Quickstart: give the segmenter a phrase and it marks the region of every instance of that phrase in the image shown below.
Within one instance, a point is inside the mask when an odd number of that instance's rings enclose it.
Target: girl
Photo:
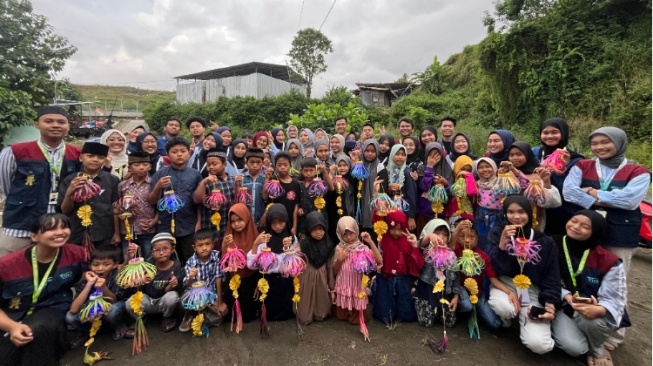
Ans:
[[[618,257],[601,246],[607,227],[607,222],[601,214],[590,210],[581,210],[576,213],[566,225],[567,235],[552,237],[558,248],[558,259],[563,285],[562,293],[565,302],[562,309],[558,311],[552,325],[553,337],[557,346],[573,357],[587,353],[587,365],[611,364],[611,356],[609,351],[604,349],[604,342],[609,336],[611,332],[623,326],[628,317],[626,313],[626,281],[623,263]]]
[[[286,210],[282,204],[274,204],[267,210],[266,221],[266,228],[264,232],[260,234],[254,242],[251,250],[247,255],[247,266],[251,269],[255,268],[254,261],[257,253],[265,248],[269,248],[273,253],[277,255],[277,263],[264,275],[269,284],[269,290],[265,303],[267,310],[267,321],[281,321],[290,319],[294,317],[292,298],[294,294],[294,287],[292,277],[284,278],[279,273],[279,265],[283,259],[284,252],[288,250],[296,250],[298,245],[296,237],[290,231],[288,224],[289,217]]]
[[[226,150],[228,155],[231,151],[232,145],[232,133],[229,127],[225,126],[221,126],[216,132],[221,136],[223,141],[223,145]]]
[[[368,303],[368,295],[360,296],[359,294],[363,292],[368,292],[361,286],[362,278],[362,274],[355,271],[351,260],[353,256],[349,254],[360,246],[372,251],[378,266],[382,265],[382,258],[374,242],[368,233],[361,233],[362,242],[358,239],[359,231],[358,226],[354,218],[348,216],[344,216],[338,221],[337,228],[337,232],[339,243],[336,247],[334,257],[333,272],[336,277],[335,282],[335,286],[332,293],[332,301],[334,305],[333,312],[334,316],[340,320],[347,320],[351,324],[358,324],[362,315],[366,321],[369,318],[365,311]]]
[[[137,147],[136,140],[138,136],[147,130],[142,125],[138,125],[140,126],[137,126],[131,131],[127,147],[127,151],[129,154],[133,152],[140,151],[140,148]]]
[[[530,180],[539,180],[543,187],[545,202],[541,204],[532,204],[538,222],[534,222],[533,228],[544,231],[546,224],[546,216],[545,209],[550,208],[559,207],[561,203],[560,193],[555,186],[551,185],[551,172],[547,169],[540,167],[536,160],[529,144],[522,141],[517,141],[510,146],[509,153],[509,161]]]
[[[383,191],[388,191],[388,176],[387,172],[378,160],[378,142],[374,139],[368,139],[363,144],[363,161],[365,169],[369,172],[369,176],[363,183],[361,191],[361,213],[359,221],[363,231],[373,232],[372,212],[369,204],[372,200],[376,191],[375,186],[377,178],[382,181]]]
[[[407,221],[407,226],[410,231],[415,230],[416,226],[415,218],[417,210],[417,187],[414,179],[412,179],[410,170],[406,169],[406,164],[407,154],[406,149],[401,143],[393,146],[388,157],[388,161],[386,170],[389,178],[388,187],[388,193],[391,198],[405,201],[409,205],[402,208],[408,218]]]
[[[625,157],[628,141],[624,131],[615,127],[603,127],[596,130],[589,135],[590,147],[596,158],[579,161],[570,171],[564,183],[563,194],[567,202],[574,204],[577,209],[604,209],[606,213],[606,219],[611,229],[607,233],[605,244],[610,244],[607,249],[621,258],[624,264],[624,269],[627,277],[630,267],[631,259],[639,243],[639,232],[641,224],[641,213],[639,209],[639,205],[645,196],[651,181],[651,174],[647,168],[630,161]],[[625,329],[621,329],[618,333],[609,338],[606,345],[611,350],[621,343],[625,334]]]
[[[284,151],[290,155],[291,159],[291,169],[293,178],[299,179],[304,155],[304,151],[302,145],[298,139],[290,139],[287,143]]]
[[[452,223],[459,218],[463,218],[469,220],[473,220],[477,205],[476,202],[476,197],[478,193],[477,186],[472,174],[473,168],[473,162],[471,158],[465,155],[462,155],[457,158],[453,167],[453,172],[457,182],[461,179],[465,180],[466,184],[465,197],[455,197],[453,191],[446,208],[446,212],[445,216],[452,218]]]
[[[492,131],[488,136],[487,143],[487,148],[488,150],[485,155],[494,161],[496,166],[500,166],[501,162],[508,160],[508,150],[511,145],[515,142],[515,138],[511,133],[507,131],[502,129]]]
[[[318,212],[310,212],[306,218],[305,239],[301,241],[301,250],[307,260],[307,267],[299,277],[300,283],[300,290],[299,294],[301,298],[297,310],[300,323],[308,324],[314,321],[321,321],[331,314],[331,305],[330,294],[335,284],[332,269],[332,256],[335,246],[326,232],[327,222],[323,215]]]
[[[457,158],[464,155],[469,157],[473,161],[479,158],[471,152],[471,143],[469,139],[464,133],[458,133],[453,136],[452,141],[452,151],[450,151],[446,158],[447,162],[452,168]]]
[[[127,148],[125,135],[117,129],[112,129],[103,133],[100,140],[101,143],[109,146],[109,153],[105,162],[103,169],[110,172],[121,180],[126,174],[128,169],[127,158]]]
[[[255,148],[264,149],[268,149],[269,146],[272,142],[268,138],[268,134],[264,131],[258,131],[254,136],[252,140],[252,147]]]
[[[442,145],[437,142],[430,142],[426,147],[424,151],[427,158],[424,170],[424,175],[419,182],[419,186],[418,211],[416,223],[417,225],[416,229],[421,232],[422,229],[427,222],[435,217],[431,202],[428,197],[428,193],[432,186],[439,184],[444,186],[448,191],[450,185],[454,180],[453,172],[444,159],[444,151]],[[439,217],[445,217],[446,212],[442,212]]]
[[[358,141],[358,137],[356,133],[354,131],[350,131],[347,136],[346,139],[347,140]]]
[[[411,290],[413,279],[418,276],[424,264],[424,257],[419,249],[416,236],[408,232],[407,216],[401,211],[396,210],[387,214],[383,219],[389,227],[388,234],[384,235],[378,246],[382,252],[382,261],[385,265],[381,269],[381,273],[376,277],[373,301],[373,316],[388,325],[395,321],[412,322],[417,319],[412,297]]]
[[[395,138],[388,134],[382,134],[378,140],[379,144],[379,160],[382,165],[387,166],[388,162],[388,158],[391,150],[395,143]]]
[[[204,178],[208,177],[209,173],[206,167],[206,162],[208,151],[212,149],[223,149],[223,143],[222,136],[217,132],[209,132],[205,137],[202,142],[202,146],[198,153],[193,157],[189,158],[188,166],[198,171],[202,176]]]
[[[224,238],[222,244],[221,253],[226,253],[229,248],[234,246],[246,253],[250,252],[259,235],[256,225],[247,206],[242,203],[237,203],[229,209],[228,221]],[[254,295],[257,287],[257,283],[261,276],[259,272],[246,268],[236,271],[240,277],[239,298],[243,322],[247,323],[256,318],[256,314],[258,309]],[[225,291],[225,296],[226,302],[231,310],[235,300],[231,291]],[[228,274],[225,283],[229,283],[232,274]]]
[[[266,172],[266,178],[264,187],[275,175],[284,191],[282,197],[271,198],[264,189],[262,193],[264,199],[270,201],[267,203],[280,203],[286,208],[286,212],[290,213],[288,222],[289,231],[296,236],[298,221],[299,204],[301,197],[301,184],[290,175],[291,159],[287,153],[283,152],[279,152],[275,159],[275,169],[269,168]]]
[[[296,126],[292,125],[290,125],[289,127],[288,125],[286,132],[288,136],[288,139],[298,139],[298,129]]]
[[[419,138],[420,144],[420,161],[426,164],[426,157],[425,148],[428,144],[432,142],[436,142],[438,138],[436,129],[432,125],[427,125],[422,128],[420,132]]]
[[[329,137],[328,135],[323,129],[319,128],[317,130],[316,128],[314,135],[314,139],[315,141],[320,140],[324,140],[329,141]]]
[[[233,143],[228,155],[228,163],[233,169],[236,173],[236,175],[241,174],[245,168],[246,161],[245,156],[247,152],[247,144],[246,140],[242,139],[236,139]]]
[[[329,151],[329,144],[328,140],[316,140],[315,143],[316,159],[317,157],[318,164],[322,164],[329,167],[333,164],[330,162]]]
[[[0,300],[0,329],[7,334],[0,342],[0,356],[4,365],[57,365],[68,345],[64,341],[66,334],[64,318],[71,304],[73,296],[71,288],[80,280],[86,267],[87,253],[83,247],[67,243],[71,233],[69,219],[62,214],[48,214],[40,216],[32,225],[30,237],[34,245],[14,252],[0,258],[0,280],[3,296]]]
[[[335,160],[338,155],[343,154],[343,150],[345,143],[344,137],[342,135],[338,134],[334,134],[330,139],[330,144],[331,154],[329,159],[330,163],[329,165],[334,164],[335,164]]]
[[[161,157],[158,152],[157,147],[157,138],[152,132],[146,131],[137,136],[136,143],[139,150],[137,151],[143,152],[149,155],[150,159],[150,166],[149,175],[151,176],[160,168],[164,166],[164,159],[160,159]]]
[[[350,172],[351,162],[349,157],[345,155],[341,155],[336,158],[336,163],[330,167],[330,174],[332,178],[340,175],[349,185],[339,194],[336,189],[327,193],[325,197],[328,220],[329,223],[336,223],[342,216],[354,216],[356,212],[356,196],[358,192],[357,180],[351,176]],[[329,236],[334,242],[337,241],[336,225],[331,224],[328,228]],[[338,197],[340,197],[340,201],[338,203]]]
[[[552,118],[545,121],[540,124],[540,141],[542,146],[533,148],[534,156],[540,163],[558,149],[564,149],[571,154],[564,173],[555,172],[551,172],[551,184],[557,188],[559,192],[563,192],[563,187],[564,181],[570,170],[576,163],[585,157],[568,148],[569,136],[569,126],[565,120],[558,118]],[[565,200],[563,195],[561,206],[556,208],[547,208],[546,213],[548,220],[548,224],[545,229],[546,235],[564,235],[566,222],[570,219],[573,213],[577,208],[572,204],[568,204]]]
[[[520,195],[510,195],[504,201],[502,207],[507,221],[506,225],[494,228],[490,235],[491,248],[488,254],[491,259],[493,267],[499,279],[518,296],[509,295],[493,286],[490,290],[489,304],[494,311],[502,320],[505,326],[509,326],[515,316],[519,317],[521,342],[532,351],[538,354],[543,354],[553,350],[554,344],[551,333],[551,322],[556,318],[556,308],[560,305],[561,289],[560,273],[557,256],[557,249],[552,239],[539,231],[532,228],[532,209],[528,200]],[[540,247],[539,252],[540,262],[524,264],[522,271],[516,257],[506,251],[507,242],[519,237],[532,240]],[[512,278],[522,273],[529,278],[531,284],[527,290],[517,289]],[[533,308],[539,308],[542,313],[535,315]]]
[[[284,151],[285,147],[285,135],[283,129],[279,128],[274,128],[269,136],[273,142],[270,146],[272,156],[276,156],[277,152]]]
[[[299,139],[302,146],[304,150],[304,157],[315,157],[315,153],[314,136],[311,130],[307,128],[303,128],[299,134]]]

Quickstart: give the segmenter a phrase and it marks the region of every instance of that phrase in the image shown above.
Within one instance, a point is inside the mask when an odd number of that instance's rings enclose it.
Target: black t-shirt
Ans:
[[[299,205],[301,198],[301,183],[295,179],[292,179],[292,181],[288,183],[280,182],[285,192],[281,197],[275,198],[273,202],[282,204],[286,209],[288,214],[289,222],[289,229],[291,229],[294,223],[294,219],[293,214],[296,206]]]
[[[165,289],[168,285],[173,272],[178,281],[178,286],[174,290],[180,293],[180,289],[183,281],[183,274],[181,266],[178,261],[174,261],[173,265],[169,269],[163,270],[157,268],[157,272],[153,281],[143,287],[143,292],[150,297],[154,299],[157,299],[161,297],[166,293]]]

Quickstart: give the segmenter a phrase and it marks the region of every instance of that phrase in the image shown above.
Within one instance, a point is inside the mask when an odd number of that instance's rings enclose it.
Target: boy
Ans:
[[[222,149],[213,148],[208,151],[206,159],[206,167],[209,174],[207,178],[203,179],[198,186],[194,193],[194,200],[196,204],[202,208],[202,228],[214,231],[214,242],[221,243],[221,238],[223,237],[228,217],[228,213],[233,201],[235,185],[234,177],[229,176],[226,172],[226,152]],[[226,202],[222,205],[218,211],[221,217],[218,229],[211,221],[211,216],[216,212],[211,209],[203,205],[204,198],[211,193],[213,189],[219,189],[226,199]]]
[[[90,327],[91,323],[82,324],[79,318],[79,313],[95,289],[101,289],[103,295],[112,305],[108,313],[103,316],[103,321],[110,325],[113,331],[113,339],[118,340],[123,338],[127,332],[127,328],[123,321],[125,309],[125,297],[123,292],[116,282],[116,277],[118,272],[117,267],[120,259],[119,250],[114,247],[104,247],[96,248],[91,254],[89,269],[85,274],[85,279],[79,283],[76,289],[77,295],[71,304],[70,309],[65,318],[69,330],[87,331]]]
[[[204,311],[205,319],[204,323],[210,326],[217,326],[221,324],[223,317],[227,312],[227,305],[223,302],[222,287],[222,282],[223,274],[220,269],[219,251],[213,249],[213,233],[207,229],[201,229],[195,233],[193,248],[195,252],[189,259],[185,267],[185,271],[186,275],[183,280],[184,288],[188,289],[197,281],[201,281],[205,283],[208,289],[217,294],[217,298],[216,303],[209,305]],[[189,332],[194,313],[191,311],[185,311],[184,317],[178,329],[182,332]]]
[[[163,232],[157,234],[152,238],[151,247],[152,258],[157,270],[155,277],[151,282],[144,286],[142,290],[143,296],[141,308],[143,315],[150,314],[163,314],[162,329],[163,332],[170,332],[175,328],[177,321],[173,315],[180,301],[180,295],[181,289],[179,279],[183,277],[182,269],[180,263],[172,258],[175,249],[174,238],[170,233]],[[138,317],[135,313],[128,300],[126,304],[126,311],[134,318]],[[137,246],[132,243],[128,249],[130,258],[135,257]]]
[[[262,194],[263,188],[265,181],[265,176],[260,173],[264,158],[264,153],[262,149],[254,148],[249,148],[246,154],[246,170],[244,174],[240,174],[235,177],[235,182],[238,186],[247,188],[249,193],[252,197],[253,201],[250,207],[251,214],[254,219],[254,223],[258,223],[261,219],[265,211],[265,201]]]
[[[174,137],[167,142],[166,147],[171,165],[158,170],[151,178],[151,191],[149,195],[149,203],[155,206],[167,191],[174,190],[174,194],[183,202],[183,206],[174,213],[175,227],[171,228],[172,213],[160,210],[156,232],[171,232],[175,238],[181,260],[185,261],[193,255],[193,234],[200,226],[199,208],[193,202],[193,194],[201,179],[201,175],[197,170],[186,167],[190,155],[189,150],[190,144],[184,137]]]
[[[270,168],[266,171],[265,184],[272,180],[275,172],[280,184],[284,191],[284,193],[281,197],[271,198],[264,189],[263,194],[263,198],[270,201],[267,203],[280,203],[284,205],[289,217],[288,225],[291,229],[292,236],[297,234],[299,206],[302,188],[299,182],[290,175],[291,158],[286,152],[280,152],[275,155],[274,169]]]
[[[303,179],[301,186],[300,203],[298,214],[299,218],[298,229],[300,240],[303,240],[305,235],[305,219],[308,214],[317,210],[315,206],[315,201],[316,197],[309,196],[309,188],[317,174],[318,169],[329,191],[333,191],[334,189],[331,176],[325,164],[318,165],[318,161],[313,158],[306,158],[302,161],[301,170],[301,175]],[[320,210],[328,222],[326,206]]]
[[[109,149],[107,145],[95,142],[86,142],[83,146],[80,158],[82,165],[81,172],[86,176],[82,176],[77,173],[70,174],[59,184],[58,200],[61,212],[71,218],[71,236],[69,242],[80,245],[83,243],[84,235],[87,230],[94,247],[99,247],[112,244],[117,246],[121,241],[117,215],[114,217],[113,205],[119,200],[118,187],[119,179],[110,173],[102,170]],[[76,190],[84,186],[89,178],[102,189],[100,194],[86,202],[73,202],[72,197]],[[78,216],[78,209],[87,204],[91,207],[91,226],[83,226],[82,221]]]
[[[150,244],[155,232],[155,228],[158,221],[158,213],[153,206],[149,202],[149,196],[151,189],[151,179],[148,175],[151,165],[148,153],[138,151],[133,153],[128,156],[128,165],[131,173],[131,177],[119,183],[118,187],[120,201],[128,194],[132,196],[132,202],[129,210],[132,215],[129,219],[134,239],[130,240],[141,248],[143,258],[150,258]],[[125,229],[125,220],[120,219],[123,254],[127,252],[128,241],[124,239]],[[116,207],[119,215],[123,207]],[[122,204],[119,200],[118,206]]]

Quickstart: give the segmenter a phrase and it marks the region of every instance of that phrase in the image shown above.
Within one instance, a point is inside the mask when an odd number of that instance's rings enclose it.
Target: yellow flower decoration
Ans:
[[[216,211],[214,214],[212,214],[210,219],[212,224],[217,227],[215,228],[218,229],[219,229],[220,224],[221,220],[221,216],[219,212]]]
[[[433,211],[436,215],[442,213],[444,210],[444,205],[440,203],[433,203],[432,205],[432,209]]]
[[[266,207],[265,209],[266,211],[273,205],[275,204],[273,203],[269,203]]]
[[[342,197],[340,196],[339,195],[336,199],[336,206],[338,207],[342,207]]]
[[[293,279],[294,291],[295,293],[299,292],[300,286],[300,282],[298,277],[294,277]]]
[[[477,295],[470,295],[470,301],[472,304],[476,304],[478,302],[478,298]]]
[[[239,274],[234,274],[229,283],[229,287],[232,292],[234,299],[238,299],[239,295],[238,290],[241,283],[241,279]]]
[[[199,313],[193,320],[191,323],[191,326],[193,333],[194,336],[202,336],[203,332],[202,330],[202,326],[204,321],[204,315],[203,313]]]
[[[318,197],[314,199],[314,204],[317,210],[320,211],[325,207],[326,203],[325,199],[322,197]]]
[[[467,278],[464,282],[464,287],[473,295],[477,295],[479,291],[478,289],[478,285],[475,279],[471,278]]]
[[[85,227],[92,225],[91,218],[92,213],[91,206],[87,204],[85,204],[78,209],[77,214],[78,217],[81,221],[81,225]]]
[[[301,299],[301,297],[297,294],[295,294],[292,298],[292,302],[294,303],[298,303]]]
[[[367,275],[363,274],[361,283],[362,287],[361,288],[361,292],[359,292],[358,297],[361,299],[363,299],[366,295],[365,289],[367,288],[369,282],[369,278]]]
[[[130,299],[129,302],[130,306],[133,310],[136,315],[140,316],[142,315],[142,311],[141,307],[142,303],[142,298],[143,294],[141,291],[137,291]]]
[[[378,221],[373,224],[373,229],[377,236],[379,243],[382,239],[382,236],[387,233],[388,229],[388,224],[384,221]]]
[[[257,284],[260,294],[259,300],[262,302],[266,299],[268,291],[269,291],[269,285],[268,281],[264,278],[260,278]]]
[[[513,282],[516,287],[520,289],[525,290],[529,288],[531,284],[530,278],[525,275],[521,274],[520,274],[513,278]]]
[[[338,209],[337,212],[339,216],[341,216],[345,213],[344,212],[342,209]]]
[[[445,285],[443,280],[438,280],[434,286],[433,290],[433,294],[434,293],[442,292],[444,289]]]
[[[90,329],[89,333],[89,337],[90,337],[84,345],[87,348],[94,343],[94,336],[96,335],[100,328],[102,323],[101,319],[95,319],[92,323],[91,329]]]
[[[441,298],[440,301],[441,305],[442,304],[450,305],[450,302],[445,298]]]

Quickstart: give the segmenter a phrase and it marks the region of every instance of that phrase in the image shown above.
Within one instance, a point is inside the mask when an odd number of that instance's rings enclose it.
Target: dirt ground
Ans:
[[[424,328],[415,323],[400,323],[393,331],[377,320],[367,322],[372,342],[365,342],[357,327],[332,319],[304,327],[304,340],[298,341],[295,336],[294,321],[272,323],[271,338],[262,339],[259,334],[257,321],[245,325],[242,333],[238,334],[230,332],[228,323],[211,329],[209,338],[193,338],[190,333],[183,334],[177,331],[165,334],[160,331],[160,318],[151,318],[147,328],[150,339],[150,347],[140,355],[131,356],[132,340],[112,341],[108,332],[98,336],[92,349],[110,351],[114,361],[102,361],[106,365],[266,365],[277,364],[300,365],[424,365],[442,362],[451,365],[511,365],[528,364],[551,365],[585,365],[584,357],[572,358],[557,349],[545,355],[536,355],[520,344],[517,325],[494,334],[481,325],[481,340],[477,343],[469,339],[466,322],[461,322],[452,329],[448,329],[449,345],[444,355],[434,354],[422,341],[430,337],[439,339],[442,335],[442,328]],[[638,248],[629,275],[629,312],[634,326],[628,329],[626,342],[612,354],[615,365],[651,365],[651,250]],[[81,347],[67,353],[62,365],[81,365],[84,349]]]

